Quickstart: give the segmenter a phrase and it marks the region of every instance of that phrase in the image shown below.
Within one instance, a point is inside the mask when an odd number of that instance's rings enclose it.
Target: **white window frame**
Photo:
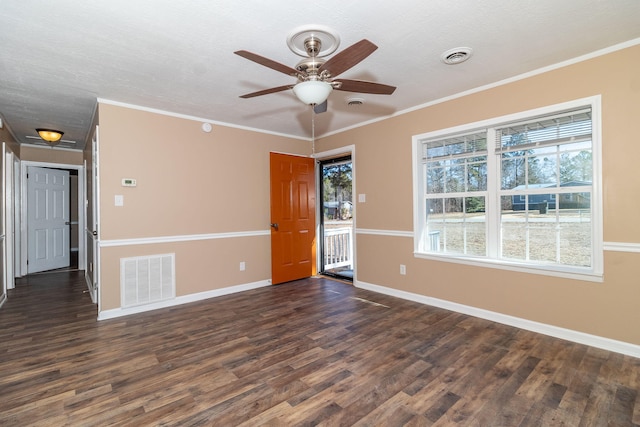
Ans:
[[[414,256],[418,258],[509,270],[514,271],[599,282],[603,282],[602,176],[601,133],[601,95],[589,97],[467,124],[412,136],[413,165],[414,231]],[[465,255],[435,253],[426,251],[423,247],[425,241],[424,236],[428,231],[426,221],[426,206],[424,199],[426,182],[422,160],[422,145],[424,140],[429,139],[441,138],[451,135],[485,128],[489,130],[487,141],[493,141],[494,129],[504,123],[518,121],[568,110],[578,109],[582,107],[590,107],[592,116],[592,162],[593,170],[592,193],[592,211],[591,232],[592,240],[591,267],[583,267],[560,265],[543,265],[521,261],[509,261],[495,258],[495,253],[489,253],[489,257],[477,257]],[[487,163],[487,170],[493,172],[488,174],[487,181],[488,192],[486,201],[487,211],[487,246],[491,248],[499,248],[500,230],[500,213],[497,207],[500,188],[499,178],[500,174],[500,163],[493,144],[487,143],[489,153]]]

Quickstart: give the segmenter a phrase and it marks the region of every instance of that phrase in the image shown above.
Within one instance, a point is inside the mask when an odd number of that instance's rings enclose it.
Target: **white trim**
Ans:
[[[11,149],[7,150],[6,143],[3,143],[3,150],[4,154],[3,165],[3,203],[2,210],[4,218],[3,231],[4,262],[4,283],[3,290],[5,294],[8,289],[15,289],[15,256],[14,251],[16,246],[15,241],[15,213],[16,203],[15,184],[16,178],[14,164],[16,156]]]
[[[126,108],[172,117],[188,120],[203,122],[226,127],[250,131],[259,133],[272,135],[307,141],[311,141],[311,138],[304,138],[299,136],[276,132],[223,122],[195,116],[188,115],[152,108],[101,98],[97,98],[98,103]]]
[[[35,148],[49,150],[60,151],[76,152],[81,152],[84,150],[77,148],[72,148],[56,146],[51,147],[53,146],[46,145],[46,143],[30,143],[23,145],[30,148]]]
[[[143,238],[100,240],[99,245],[100,248],[138,245],[182,242],[231,238],[247,237],[266,236],[270,236],[270,230],[260,230],[256,231],[236,232],[186,235],[166,236]]]
[[[625,252],[640,253],[640,243],[636,243],[614,242],[604,242],[604,251]]]
[[[501,80],[441,98],[402,110],[396,112],[390,115],[374,119],[320,135],[318,138],[322,138],[327,137],[354,129],[362,127],[391,118],[401,116],[419,110],[477,93],[512,83],[565,67],[589,60],[602,56],[640,44],[640,38],[637,38],[605,48],[580,56],[554,64]]]
[[[356,287],[383,294],[468,315],[538,333],[618,353],[640,358],[640,346],[633,344],[550,325],[465,305],[448,301],[386,287],[359,281],[354,283]]]
[[[91,206],[88,205],[88,194],[85,188],[85,216],[88,217],[87,213],[91,210],[92,224],[85,223],[85,243],[91,242],[92,248],[92,258],[89,262],[85,257],[85,272],[89,271],[89,266],[92,266],[90,279],[92,280],[91,286],[92,292],[95,296],[95,301],[98,307],[98,312],[101,312],[101,301],[102,295],[100,287],[101,280],[100,275],[101,270],[100,241],[100,219],[101,205],[100,201],[101,187],[101,176],[100,174],[102,166],[100,163],[100,126],[96,124],[94,133],[91,135],[92,189],[92,195]],[[96,106],[94,113],[94,120],[99,108]]]
[[[602,133],[602,110],[601,95],[597,95],[592,98],[592,160],[593,175],[592,190],[592,198],[591,202],[592,208],[592,264],[593,272],[602,275],[604,274],[604,251],[603,247],[604,237],[604,188],[602,183],[603,177],[602,161],[603,157],[603,153],[602,148],[603,144]]]
[[[6,237],[9,233],[9,224],[12,219],[7,209],[8,204],[7,199],[14,189],[8,185],[7,172],[7,157],[9,152],[13,155],[12,151],[7,149],[7,143],[2,141],[2,157],[1,161],[2,167],[2,175],[1,179],[2,185],[2,200],[1,205],[3,222],[0,226],[1,230],[0,241],[0,246],[2,249],[2,258],[0,262],[2,266],[2,283],[0,289],[2,295],[7,295],[7,290],[12,288],[8,283],[9,269],[12,273],[9,260],[13,263],[12,255],[14,250],[8,248],[9,244],[12,240],[11,237]],[[13,168],[10,169],[13,173]],[[13,187],[13,182],[10,186]],[[11,162],[13,165],[13,158]]]
[[[349,154],[352,158],[353,163],[353,158],[355,154],[355,146],[354,144],[342,147],[318,153],[312,154],[312,157],[320,161],[327,159],[332,159],[332,158],[344,155],[345,157]]]
[[[173,299],[145,305],[126,308],[120,308],[101,311],[98,315],[98,320],[105,320],[164,308],[172,307],[184,304],[195,302],[226,295],[264,287],[271,285],[271,280],[263,280],[261,281],[238,285],[197,293],[175,297]]]
[[[394,237],[409,237],[413,239],[414,235],[412,231],[384,230],[374,229],[369,229],[357,228],[355,230],[356,234],[371,235],[387,236]]]
[[[356,148],[354,144],[313,154],[312,152],[312,157],[316,160],[315,164],[316,168],[323,159],[328,159],[342,155],[346,156],[350,156],[352,168],[351,177],[352,175],[352,227],[355,232],[357,225],[357,210],[356,196],[357,192],[356,173]],[[352,263],[353,279],[355,280],[357,276],[357,265],[356,261],[357,257],[357,239],[353,238],[351,247],[352,253],[351,261]],[[324,240],[323,235],[321,238],[317,238],[316,251],[316,260],[317,270],[320,271],[323,262],[320,246]],[[323,213],[321,210],[322,203],[316,203],[316,236],[320,236],[320,224]],[[315,170],[316,192],[316,198],[321,194],[320,189],[323,180],[318,177],[318,170]]]
[[[96,304],[97,300],[96,289],[92,289],[91,276],[87,274],[87,270],[85,270],[85,274],[84,276],[86,285],[87,285],[88,292],[91,298],[92,302],[92,303]]]

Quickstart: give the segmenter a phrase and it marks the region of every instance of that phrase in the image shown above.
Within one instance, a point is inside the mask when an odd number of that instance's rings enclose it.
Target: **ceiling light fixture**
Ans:
[[[58,144],[64,133],[60,131],[48,129],[38,128],[36,130],[40,137],[50,145],[52,146]]]
[[[308,80],[296,84],[293,88],[295,95],[304,103],[308,105],[318,105],[326,101],[333,88],[331,84],[327,82],[316,80]]]

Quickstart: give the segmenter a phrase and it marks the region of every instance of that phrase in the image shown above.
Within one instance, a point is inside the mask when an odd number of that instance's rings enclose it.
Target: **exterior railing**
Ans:
[[[440,251],[440,231],[431,231],[428,233],[429,239],[429,250],[432,252],[436,252]]]
[[[337,228],[325,229],[324,236],[324,269],[326,270],[340,267],[353,266],[353,227],[343,227]]]

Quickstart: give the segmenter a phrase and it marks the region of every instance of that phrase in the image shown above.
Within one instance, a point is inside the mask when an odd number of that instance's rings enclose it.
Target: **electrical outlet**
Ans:
[[[240,271],[245,271],[246,269],[246,264],[243,260],[241,263],[240,261],[239,267]]]
[[[400,274],[402,275],[406,275],[406,265],[400,264]]]

